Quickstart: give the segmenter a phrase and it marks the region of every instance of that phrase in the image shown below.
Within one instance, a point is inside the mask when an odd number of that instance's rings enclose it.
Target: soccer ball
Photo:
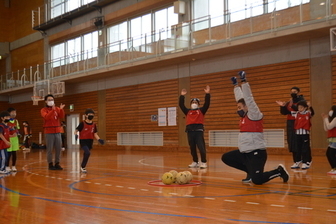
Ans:
[[[185,175],[186,173],[187,179],[187,183],[191,183],[189,182],[192,181],[193,177],[192,173],[189,171],[184,171]]]
[[[182,184],[186,184],[187,182],[187,177],[186,173],[182,172],[179,172],[176,177],[176,183],[182,185]]]
[[[176,177],[178,173],[176,170],[172,170],[168,172],[171,173],[173,175],[173,179],[175,183],[176,181]]]
[[[169,185],[173,183],[174,181],[173,175],[171,173],[167,172],[163,174],[161,178],[162,182],[167,185]]]

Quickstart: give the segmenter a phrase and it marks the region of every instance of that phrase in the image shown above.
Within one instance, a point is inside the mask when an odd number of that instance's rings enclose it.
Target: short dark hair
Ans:
[[[0,118],[7,117],[5,116],[10,116],[9,112],[7,111],[2,111],[0,114]]]
[[[242,103],[245,107],[246,104],[244,98],[242,98],[238,100],[237,103]]]
[[[11,107],[6,110],[9,112],[9,113],[13,111],[16,111],[16,109]]]
[[[86,115],[90,113],[91,113],[95,114],[94,110],[90,108],[87,108],[85,111],[85,113]]]
[[[299,92],[300,92],[300,88],[295,86],[291,88],[291,90],[294,89],[298,91]]]
[[[298,107],[300,105],[306,108],[308,108],[309,107],[307,103],[307,101],[303,100],[302,100],[298,102],[297,105]]]
[[[200,104],[200,99],[196,98],[192,98],[190,101],[191,104],[194,100],[195,101],[199,104]]]
[[[47,100],[48,97],[52,97],[54,100],[54,96],[51,94],[49,94],[44,97],[44,101],[48,101]]]

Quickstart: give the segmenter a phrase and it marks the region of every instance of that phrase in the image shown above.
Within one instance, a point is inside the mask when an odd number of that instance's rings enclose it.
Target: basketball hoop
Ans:
[[[32,102],[33,100],[33,105],[38,105],[38,101],[40,101],[44,100],[42,97],[38,96],[31,96]]]

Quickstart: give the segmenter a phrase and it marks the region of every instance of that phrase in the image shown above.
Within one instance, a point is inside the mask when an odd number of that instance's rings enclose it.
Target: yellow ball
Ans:
[[[187,183],[191,183],[189,182],[192,181],[193,177],[192,173],[189,171],[184,171],[185,175],[186,173],[187,179]]]
[[[169,173],[171,173],[173,176],[174,182],[176,182],[176,177],[178,173],[176,170],[170,170]]]
[[[161,178],[162,182],[167,185],[169,185],[173,183],[174,181],[173,175],[171,173],[167,172],[163,174]]]
[[[187,175],[183,172],[179,172],[176,177],[176,183],[180,184],[180,185],[188,183],[187,182]]]

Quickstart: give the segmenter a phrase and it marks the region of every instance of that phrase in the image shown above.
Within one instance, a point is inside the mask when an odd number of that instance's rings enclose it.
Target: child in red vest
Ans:
[[[329,163],[331,167],[331,170],[326,174],[332,175],[336,175],[336,118],[336,105],[334,105],[329,112],[329,114],[322,114],[323,122],[324,126],[324,130],[328,132],[328,139],[329,145],[327,149],[326,155]]]
[[[0,113],[1,122],[0,125],[0,174],[6,174],[10,172],[6,170],[6,161],[8,158],[7,148],[9,148],[11,144],[10,143],[10,134],[12,134],[8,125],[7,127],[7,124],[11,118],[9,113],[8,111],[4,111]]]
[[[311,118],[314,114],[314,112],[313,108],[308,105],[307,101],[301,101],[297,103],[298,107],[298,111],[295,115],[295,120],[294,127],[296,135],[297,145],[297,152],[298,152],[295,159],[295,163],[300,164],[302,161],[302,165],[301,169],[309,169],[311,165],[312,161],[310,142],[310,134],[311,122]]]
[[[93,121],[94,116],[95,112],[91,109],[86,109],[85,114],[85,120],[80,123],[74,132],[76,140],[76,142],[79,136],[80,142],[80,146],[84,151],[83,158],[80,169],[82,173],[87,173],[86,166],[90,156],[90,151],[92,148],[94,139],[98,140],[98,142],[102,145],[104,145],[104,140],[99,137],[96,125]],[[79,131],[79,135],[78,137],[78,133]]]

